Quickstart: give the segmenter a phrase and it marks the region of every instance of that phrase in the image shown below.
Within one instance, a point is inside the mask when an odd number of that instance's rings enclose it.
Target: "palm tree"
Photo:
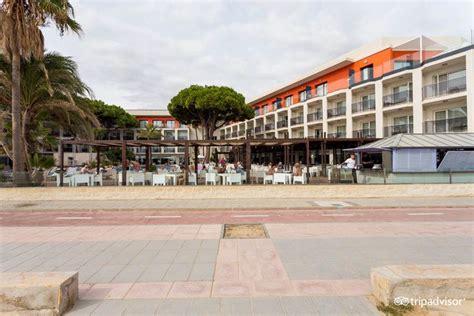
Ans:
[[[24,60],[21,64],[21,106],[20,110],[21,126],[19,135],[24,147],[22,151],[22,159],[25,163],[28,170],[31,170],[31,153],[37,152],[42,148],[54,148],[57,144],[56,138],[52,136],[52,130],[61,128],[69,133],[78,137],[92,139],[94,128],[100,125],[91,108],[87,103],[83,101],[85,97],[91,94],[90,88],[83,83],[79,76],[76,63],[69,57],[65,57],[55,53],[46,53],[41,61],[33,58],[28,61]],[[12,94],[10,93],[12,84],[11,79],[11,67],[4,57],[0,54],[0,104],[6,107],[11,104]],[[0,105],[0,130],[2,126],[11,131],[8,124],[10,113],[9,109],[3,109]],[[6,152],[11,154],[11,143],[12,133],[4,133],[3,139],[0,137],[0,144]]]
[[[154,140],[161,139],[162,135],[161,130],[152,124],[147,124],[144,129],[140,130],[138,133],[137,138],[139,139]],[[150,146],[146,146],[146,159],[147,165],[145,166],[148,171],[150,168],[151,157],[151,153]]]
[[[22,59],[28,60],[32,57],[39,59],[43,58],[44,46],[44,38],[40,28],[46,26],[50,22],[54,23],[62,36],[65,31],[71,31],[78,34],[81,32],[81,27],[74,19],[74,10],[68,0],[4,0],[0,6],[0,47],[3,53],[11,63],[11,119],[13,171],[17,174],[23,171],[25,167],[22,157],[22,152],[24,148],[21,137],[21,63]]]

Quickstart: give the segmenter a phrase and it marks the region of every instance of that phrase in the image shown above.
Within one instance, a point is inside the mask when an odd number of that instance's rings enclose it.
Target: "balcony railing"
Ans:
[[[259,126],[255,127],[255,134],[262,133],[263,131],[263,126]]]
[[[428,85],[423,87],[423,98],[426,99],[450,94],[460,92],[466,90],[466,76],[457,78],[439,82],[440,83]]]
[[[327,134],[327,138],[345,138],[346,136],[346,132],[336,132],[334,133],[329,133]]]
[[[358,130],[354,130],[353,133],[353,137],[356,138],[373,138],[377,137],[375,135],[376,132],[375,129],[362,129]]]
[[[225,137],[226,139],[231,138],[231,133],[227,133],[226,135],[225,133]]]
[[[344,106],[340,106],[342,107],[338,107],[330,109],[327,110],[328,114],[328,118],[336,117],[340,116],[344,116],[346,113],[346,107]]]
[[[387,137],[402,133],[413,133],[413,124],[402,124],[398,125],[388,126],[384,127],[384,136]]]
[[[265,131],[270,131],[275,129],[275,124],[273,123],[269,123],[265,125]]]
[[[323,133],[322,130],[315,130],[314,133],[308,135],[310,136],[307,137],[312,138],[321,138],[323,137]]]
[[[435,133],[458,132],[463,132],[467,131],[467,117],[460,117],[456,118],[453,118],[441,120],[427,121],[424,122],[424,133]]]
[[[253,128],[250,128],[246,129],[246,135],[249,139],[250,138],[254,136],[254,130]]]
[[[375,110],[375,99],[369,99],[367,100],[355,103],[352,104],[352,113],[355,113],[368,111]]]
[[[288,127],[288,120],[286,119],[282,120],[281,120],[277,122],[277,128],[281,128]]]
[[[309,113],[307,116],[307,121],[310,122],[321,120],[323,119],[323,115],[322,111],[315,111],[317,112]]]
[[[305,123],[304,122],[304,116],[302,115],[300,116],[291,118],[290,123],[291,121],[291,125],[296,125]]]
[[[236,131],[234,132],[232,132],[231,136],[233,137],[237,137],[238,136],[238,132]]]
[[[243,130],[239,130],[238,135],[240,136],[244,136],[245,134],[245,130],[241,129]]]
[[[412,102],[412,90],[407,90],[392,94],[388,95],[383,96],[383,106],[386,107],[394,106],[400,104],[410,102]]]

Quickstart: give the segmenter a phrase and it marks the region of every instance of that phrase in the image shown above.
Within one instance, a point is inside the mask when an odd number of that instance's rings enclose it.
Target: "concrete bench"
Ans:
[[[373,295],[377,301],[387,305],[412,305],[416,308],[426,308],[432,311],[447,312],[464,314],[468,315],[474,311],[474,265],[391,265],[371,269],[371,282]]]
[[[0,273],[0,314],[10,314],[34,312],[46,315],[60,315],[71,308],[75,303],[78,297],[78,272],[18,272],[16,273]]]

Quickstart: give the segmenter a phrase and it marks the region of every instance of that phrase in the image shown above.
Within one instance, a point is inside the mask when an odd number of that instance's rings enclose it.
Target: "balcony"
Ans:
[[[438,133],[461,132],[467,132],[467,117],[456,117],[458,118],[453,118],[441,120],[427,121],[424,122],[424,133]]]
[[[234,138],[238,136],[238,132],[236,131],[234,132],[232,132],[231,136]]]
[[[227,133],[226,135],[225,133],[225,138],[227,139],[231,138],[231,133]]]
[[[440,83],[428,85],[423,87],[423,99],[427,99],[440,96],[461,92],[466,90],[466,76],[457,78],[439,82]]]
[[[367,100],[355,103],[352,104],[352,113],[366,112],[367,111],[375,110],[375,99],[369,99]]]
[[[259,126],[255,127],[255,134],[258,134],[263,133],[263,126]]]
[[[385,107],[389,107],[404,103],[411,102],[412,102],[412,90],[407,90],[403,91],[383,96],[383,106]]]
[[[245,130],[241,129],[243,130],[239,130],[238,135],[240,136],[244,136],[245,134]]]
[[[311,113],[310,112],[307,116],[307,121],[310,122],[318,121],[323,119],[323,115],[322,111],[318,110],[318,111]]]
[[[398,125],[388,126],[384,127],[384,136],[387,137],[402,133],[413,133],[413,124],[402,124]]]
[[[308,137],[311,138],[321,138],[323,137],[323,133],[322,130],[315,130],[313,134],[309,134]]]
[[[275,124],[273,123],[269,123],[265,125],[265,131],[270,131],[275,129]]]
[[[326,110],[328,111],[328,118],[331,118],[340,116],[344,116],[346,113],[346,108],[345,106],[342,106],[338,107]]]
[[[333,133],[329,133],[327,134],[327,138],[344,138],[346,137],[346,133],[344,132],[337,132]]]
[[[248,138],[250,138],[254,136],[254,130],[253,128],[250,128],[246,129],[246,134]]]
[[[288,120],[286,119],[282,120],[281,120],[277,122],[277,128],[280,129],[278,128],[283,128],[288,127]]]
[[[376,136],[375,137],[376,132],[375,129],[362,129],[358,130],[354,130],[353,133],[353,137],[356,138],[375,138]]]
[[[304,116],[302,115],[299,116],[291,118],[291,120],[290,121],[292,126],[295,125],[303,124],[304,122]]]

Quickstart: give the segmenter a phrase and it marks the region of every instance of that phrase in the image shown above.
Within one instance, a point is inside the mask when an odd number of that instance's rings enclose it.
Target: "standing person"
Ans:
[[[349,158],[344,162],[349,170],[350,168],[352,172],[353,182],[355,184],[357,184],[357,182],[356,165],[355,155],[353,154],[351,154]]]

